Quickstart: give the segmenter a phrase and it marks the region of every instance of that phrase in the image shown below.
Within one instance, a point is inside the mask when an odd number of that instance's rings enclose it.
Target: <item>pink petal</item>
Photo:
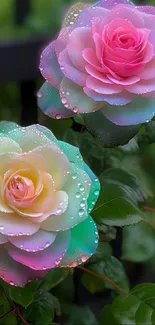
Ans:
[[[114,84],[124,85],[128,85],[137,83],[140,79],[140,78],[136,76],[124,78],[121,79],[123,80],[119,80],[115,78],[109,74],[108,77]]]
[[[40,70],[44,78],[54,87],[59,89],[60,84],[63,77],[63,75],[60,69],[55,51],[55,41],[54,41],[48,45],[42,53],[40,61]]]
[[[100,81],[90,76],[89,76],[86,83],[87,87],[97,92],[98,93],[105,94],[109,94],[120,93],[122,91],[122,87],[120,85],[114,84],[108,84]]]
[[[61,68],[65,76],[70,79],[74,82],[80,86],[81,86],[85,85],[86,79],[87,74],[77,69],[74,66],[69,57],[67,49],[64,50],[64,51],[60,53],[58,60]]]
[[[94,49],[90,48],[86,48],[88,49],[83,50],[83,57],[86,61],[87,62],[97,70],[101,72],[106,72],[109,70],[107,69],[103,69],[105,68],[101,67],[101,65],[96,56],[96,51],[95,53]]]
[[[104,1],[106,0],[101,0],[97,2],[96,6],[102,7],[107,9],[111,9],[117,5],[118,4],[125,4],[129,5],[129,4],[133,5],[132,4],[131,0],[130,2],[127,0],[120,0],[117,2],[116,0],[112,0]]]
[[[6,236],[0,233],[0,245],[4,244],[8,242],[8,236]]]
[[[116,17],[121,19],[125,19],[129,21],[131,23],[137,28],[142,28],[144,27],[144,23],[143,19],[136,8],[136,7],[128,5],[122,4],[118,4],[105,16],[102,22],[102,25],[105,26],[105,25],[110,23],[111,21],[116,19]],[[145,27],[147,28],[146,25]]]
[[[22,218],[15,213],[13,214],[5,214],[1,212],[0,213],[0,233],[10,236],[16,236],[31,235],[35,233],[39,230],[40,226],[39,224],[35,224],[28,219],[24,218]]]
[[[51,245],[47,248],[45,250],[34,253],[30,252],[30,253],[23,251],[18,248],[17,248],[10,243],[6,244],[5,246],[8,251],[9,254],[14,260],[35,270],[42,270],[51,269],[57,267],[60,263],[68,248],[70,243],[70,231],[68,230],[69,231],[62,232],[58,234],[55,240],[52,245]]]
[[[13,286],[18,286],[22,287],[26,285],[27,283],[37,279],[39,278],[43,278],[47,273],[47,271],[39,271],[32,270],[29,268],[14,261],[8,254],[7,250],[2,246],[0,248],[0,279],[1,277],[4,281]]]
[[[141,80],[137,83],[133,85],[130,85],[126,87],[126,90],[135,94],[143,94],[148,93],[149,96],[149,93],[155,90],[155,78],[151,78],[153,79],[143,80]]]
[[[56,191],[62,188],[66,181],[67,180],[70,169],[70,162],[58,146],[51,142],[49,145],[45,146],[38,147],[32,151],[34,153],[40,156],[45,160],[47,167],[48,173],[53,176],[52,177],[54,181]]]
[[[112,84],[112,81],[109,80],[109,78],[107,78],[106,74],[104,74],[95,69],[96,68],[90,65],[86,65],[86,67],[85,67],[88,74],[95,78],[95,79],[99,80],[104,83],[111,84]]]
[[[88,7],[82,11],[77,21],[74,26],[75,28],[80,27],[91,27],[92,25],[92,21],[94,18],[98,18],[102,19],[110,12],[107,9],[101,8],[90,6]]]
[[[146,48],[144,56],[143,62],[146,63],[150,62],[154,56],[153,49],[153,47],[151,43],[149,42],[148,41]]]
[[[150,62],[146,64],[143,71],[138,74],[138,75],[141,79],[145,79],[146,80],[151,79],[155,77],[155,58],[153,58]]]
[[[64,28],[61,30],[57,39],[55,42],[55,49],[57,57],[59,56],[59,55],[66,47],[68,40],[71,29],[70,27],[66,27],[68,28]]]
[[[103,43],[101,38],[99,34],[97,33],[96,32],[93,36],[94,41],[96,49],[96,55],[99,62],[100,62],[102,55],[102,43]]]
[[[60,94],[62,101],[67,108],[73,110],[73,112],[77,113],[87,113],[98,110],[99,109],[102,107],[100,103],[97,103],[93,101],[93,100],[86,96],[83,90],[83,88],[78,86],[68,79],[66,78],[64,78],[61,84],[60,90]]]
[[[8,239],[13,245],[22,250],[29,252],[35,252],[43,250],[50,246],[54,241],[56,237],[56,234],[51,232],[49,232],[42,230],[40,230],[34,234],[30,236],[23,236],[17,237],[19,236],[8,237]]]
[[[155,21],[154,16],[155,8],[150,6],[140,6],[142,7],[137,7],[137,8],[140,13],[140,15],[144,22],[146,28],[148,28],[152,30],[155,28]]]
[[[129,103],[134,99],[135,95],[128,92],[124,90],[119,94],[107,95],[100,94],[86,87],[85,86],[84,90],[87,95],[96,101],[101,101],[102,103],[102,108],[105,104],[105,102],[109,103],[111,105],[125,105]]]
[[[82,51],[87,47],[93,47],[94,45],[93,39],[92,36],[92,32],[90,28],[83,27],[79,27],[79,28],[74,29],[70,35],[69,38],[68,45],[67,43],[68,54],[71,60],[75,67],[81,71],[85,72],[85,65],[86,63],[82,56]]]

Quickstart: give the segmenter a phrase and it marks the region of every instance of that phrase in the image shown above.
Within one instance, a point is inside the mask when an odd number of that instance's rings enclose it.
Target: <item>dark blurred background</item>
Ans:
[[[37,114],[36,93],[43,81],[40,75],[39,68],[39,58],[41,50],[53,39],[60,30],[63,18],[69,7],[74,4],[74,0],[0,0],[0,120],[7,120],[14,121],[23,125],[33,124],[37,122]],[[71,126],[71,120],[63,121],[53,121],[42,115],[38,109],[39,113],[38,118],[40,123],[44,124],[53,129],[57,136],[66,128]],[[84,2],[83,0],[79,2]]]

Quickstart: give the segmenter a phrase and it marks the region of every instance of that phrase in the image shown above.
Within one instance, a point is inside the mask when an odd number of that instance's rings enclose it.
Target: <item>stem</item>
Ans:
[[[16,312],[16,309],[13,309],[7,312],[2,315],[0,315],[0,319],[1,319],[12,313]]]
[[[17,314],[21,320],[22,320],[25,325],[29,325],[26,320],[25,320],[20,312],[19,307],[17,310]]]
[[[150,212],[155,212],[155,208],[152,208],[147,206],[143,206],[143,211]]]
[[[123,289],[120,287],[114,282],[109,278],[107,276],[98,274],[89,269],[85,268],[81,266],[78,266],[78,268],[88,273],[101,279],[109,283],[116,289],[121,293],[126,294],[124,295],[128,295],[128,292]]]

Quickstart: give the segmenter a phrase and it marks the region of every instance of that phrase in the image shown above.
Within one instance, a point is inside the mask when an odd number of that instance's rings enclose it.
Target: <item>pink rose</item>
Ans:
[[[72,7],[65,19],[64,26],[56,40],[51,43],[42,53],[40,65],[40,69],[46,80],[38,95],[38,99],[39,105],[45,114],[55,118],[66,118],[78,113],[89,113],[101,109],[102,113],[110,120],[119,125],[129,125],[142,123],[152,118],[154,114],[155,82],[155,8],[150,6],[143,6],[139,7],[127,1],[102,0],[93,6],[76,5]]]

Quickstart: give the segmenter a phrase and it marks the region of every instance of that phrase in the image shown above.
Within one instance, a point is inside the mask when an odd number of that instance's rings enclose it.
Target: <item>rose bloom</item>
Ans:
[[[100,109],[105,116],[114,123],[120,125],[132,125],[142,123],[147,121],[153,117],[155,108],[155,8],[150,6],[136,6],[126,0],[114,1],[116,0],[101,0],[97,4],[90,6],[79,4],[72,7],[64,21],[64,25],[57,39],[48,45],[41,55],[40,70],[46,81],[38,94],[38,103],[43,112],[53,118],[66,118],[79,113],[87,113],[94,112]]]
[[[0,132],[0,278],[12,285],[24,286],[28,282],[37,278],[41,278],[51,269],[61,267],[75,267],[79,264],[84,262],[95,252],[98,242],[98,234],[96,226],[90,215],[90,213],[95,204],[99,194],[100,186],[98,180],[89,168],[84,162],[78,148],[72,146],[64,142],[58,141],[52,133],[45,127],[38,125],[23,128],[13,123],[2,122],[0,125],[1,134]]]

